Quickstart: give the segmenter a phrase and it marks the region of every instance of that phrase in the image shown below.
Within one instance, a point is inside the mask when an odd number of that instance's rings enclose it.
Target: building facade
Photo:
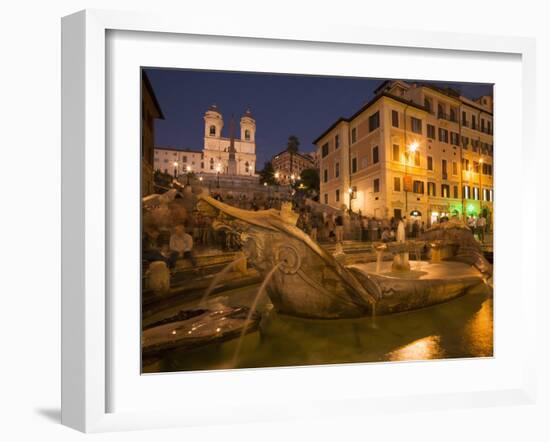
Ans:
[[[288,184],[299,178],[302,171],[306,169],[316,168],[315,167],[314,159],[310,155],[297,152],[292,152],[285,150],[272,157],[271,161],[276,180],[281,184]]]
[[[240,119],[240,139],[232,132],[229,137],[222,137],[222,131],[224,124],[223,116],[214,104],[204,115],[204,142],[202,150],[184,149],[179,149],[171,147],[156,147],[155,152],[154,169],[173,174],[180,175],[190,171],[199,174],[228,174],[240,176],[255,176],[256,158],[256,144],[255,139],[256,123],[249,109]],[[232,138],[235,153],[231,153]],[[235,162],[229,161],[234,157]]]
[[[349,208],[356,212],[360,210],[364,215],[378,217],[414,217],[430,225],[442,217],[455,215],[462,217],[483,213],[491,220],[493,212],[493,126],[492,97],[484,96],[477,100],[470,100],[449,89],[440,89],[431,85],[415,84],[395,80],[384,82],[375,92],[375,97],[350,118],[340,118],[314,141],[320,158],[321,202],[337,208]]]
[[[142,116],[141,127],[142,131],[141,150],[141,192],[142,196],[146,196],[154,192],[153,185],[153,174],[156,169],[155,142],[155,132],[154,119],[164,119],[161,109],[145,71],[142,71],[141,98],[142,96]]]

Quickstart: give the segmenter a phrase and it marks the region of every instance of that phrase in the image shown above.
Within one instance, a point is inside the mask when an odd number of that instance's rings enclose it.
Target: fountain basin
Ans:
[[[393,271],[391,262],[382,262],[378,272],[376,263],[358,264],[349,267],[359,279],[368,280],[377,287],[377,301],[375,305],[376,314],[389,314],[417,309],[448,301],[452,299],[465,294],[469,291],[484,284],[483,275],[474,267],[465,263],[447,261],[432,263],[421,261],[410,261],[411,271]]]

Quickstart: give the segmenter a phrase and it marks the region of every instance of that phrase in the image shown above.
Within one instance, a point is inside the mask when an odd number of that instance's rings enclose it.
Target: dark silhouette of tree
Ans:
[[[265,163],[264,164],[264,168],[260,171],[259,176],[260,174],[260,181],[263,185],[264,182],[270,185],[272,185],[276,184],[276,181],[274,175],[274,170],[271,162],[269,161]]]
[[[287,146],[287,150],[290,154],[290,172],[292,175],[293,171],[293,164],[294,154],[298,153],[300,142],[298,138],[294,135],[290,135],[288,139]]]
[[[288,139],[287,146],[287,150],[291,153],[297,153],[299,149],[300,143],[299,139],[295,135],[291,135]]]
[[[308,169],[304,169],[301,173],[301,178],[300,183],[308,190],[319,192],[320,186],[320,181],[319,170],[312,168]]]

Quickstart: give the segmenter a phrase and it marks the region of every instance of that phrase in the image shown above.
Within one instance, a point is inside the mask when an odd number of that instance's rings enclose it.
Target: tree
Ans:
[[[260,172],[260,181],[263,185],[264,182],[270,185],[272,185],[276,184],[276,181],[274,175],[274,170],[271,162],[269,161],[265,163],[264,162],[264,167]]]
[[[298,138],[294,135],[290,135],[288,139],[287,146],[287,150],[291,153],[297,153],[299,149],[300,142]]]
[[[310,168],[312,169],[304,169],[301,173],[301,179],[300,183],[304,186],[307,191],[313,191],[318,193],[320,188],[320,178],[318,169]]]
[[[293,164],[294,154],[298,153],[300,143],[298,138],[294,135],[290,135],[288,139],[287,146],[287,150],[290,154],[290,172],[292,175],[293,169]]]

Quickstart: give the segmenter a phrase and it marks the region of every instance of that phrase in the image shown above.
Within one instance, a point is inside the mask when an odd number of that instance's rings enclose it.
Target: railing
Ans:
[[[448,120],[449,119],[448,114],[447,114],[444,112],[442,112],[438,111],[438,119],[444,119]]]

